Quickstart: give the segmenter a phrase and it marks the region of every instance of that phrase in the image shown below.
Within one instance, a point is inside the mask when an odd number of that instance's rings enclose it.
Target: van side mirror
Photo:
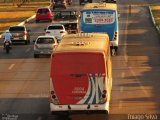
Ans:
[[[36,40],[33,40],[33,42],[34,44]]]
[[[30,28],[28,31],[27,29],[27,32],[31,32]]]
[[[44,28],[44,31],[46,31],[46,28]]]

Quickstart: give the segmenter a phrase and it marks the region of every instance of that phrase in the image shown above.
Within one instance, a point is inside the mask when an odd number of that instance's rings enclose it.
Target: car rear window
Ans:
[[[37,43],[40,44],[54,44],[55,42],[56,41],[52,38],[38,38]]]
[[[41,14],[44,14],[50,11],[47,9],[38,9],[38,11],[37,12]]]
[[[25,29],[26,28],[17,26],[15,27],[11,27],[10,26],[9,31],[25,31]]]
[[[56,11],[54,15],[54,19],[76,19],[76,12],[74,11]]]
[[[61,26],[50,26],[49,25],[48,30],[62,30],[64,28]]]

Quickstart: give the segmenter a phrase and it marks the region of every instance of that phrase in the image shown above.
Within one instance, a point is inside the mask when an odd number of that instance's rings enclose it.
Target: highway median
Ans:
[[[7,1],[5,4],[4,2],[0,0],[0,34],[1,34],[7,29],[11,26],[14,25],[19,25],[17,24],[22,25],[26,23],[24,22],[27,22],[32,19],[34,19],[35,11],[37,8],[42,7],[49,6],[50,4],[49,0],[48,1],[42,0],[31,0],[27,3],[26,3],[20,7],[18,7],[15,5],[12,4],[14,3]]]
[[[155,26],[159,33],[160,33],[160,5],[152,5],[148,7],[150,8],[149,9],[151,14],[152,20]]]

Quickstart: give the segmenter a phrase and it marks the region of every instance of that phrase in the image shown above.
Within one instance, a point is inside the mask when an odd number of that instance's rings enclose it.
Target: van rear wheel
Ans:
[[[39,55],[38,54],[34,54],[34,58],[39,58]]]
[[[111,49],[111,55],[114,56],[116,55],[116,51],[113,47],[113,49]]]

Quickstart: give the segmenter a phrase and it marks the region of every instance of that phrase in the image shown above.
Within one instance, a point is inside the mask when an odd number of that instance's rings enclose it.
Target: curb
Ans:
[[[156,24],[153,14],[151,10],[151,7],[149,5],[149,11],[151,15],[152,21],[154,25],[160,34],[160,29]]]
[[[34,15],[30,17],[22,22],[17,25],[20,26],[21,26],[35,18],[36,15]],[[0,36],[1,39],[3,34],[3,32]]]

